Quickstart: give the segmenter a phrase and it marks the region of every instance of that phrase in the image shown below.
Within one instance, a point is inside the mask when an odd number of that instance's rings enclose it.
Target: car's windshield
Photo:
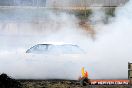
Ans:
[[[61,53],[64,54],[62,53],[67,54],[71,54],[82,53],[83,51],[78,47],[80,46],[69,44],[58,45],[48,44],[39,44],[37,45],[36,45],[27,50],[26,53],[34,53],[38,54],[49,53]]]

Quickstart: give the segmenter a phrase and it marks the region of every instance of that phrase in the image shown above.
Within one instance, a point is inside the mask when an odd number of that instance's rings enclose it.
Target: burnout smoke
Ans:
[[[78,24],[79,20],[72,14],[64,13],[55,13],[50,11],[46,11],[42,9],[35,8],[33,9],[29,8],[25,9],[21,9],[19,8],[15,10],[9,9],[1,9],[2,12],[0,14],[1,18],[0,29],[0,71],[2,73],[6,73],[16,78],[22,78],[27,79],[31,78],[36,79],[51,79],[55,78],[60,79],[58,78],[67,79],[77,79],[80,75],[80,69],[84,66],[88,71],[91,79],[101,79],[123,78],[127,78],[127,63],[132,60],[131,58],[132,56],[131,51],[132,53],[131,27],[132,20],[131,18],[132,14],[131,13],[132,1],[130,1],[123,7],[117,8],[115,14],[116,14],[114,18],[111,18],[108,24],[103,24],[101,17],[105,17],[104,14],[96,12],[91,16],[101,16],[95,20],[92,17],[91,19],[95,21],[102,22],[98,24],[93,28],[97,31],[96,38],[94,42],[90,36],[86,36],[86,34]],[[78,45],[82,49],[86,52],[83,54],[59,54],[53,55],[49,54],[45,55],[41,54],[25,54],[26,50],[33,46],[37,44],[47,43],[48,42],[53,44],[57,42],[69,43]],[[29,11],[29,14],[25,13]]]

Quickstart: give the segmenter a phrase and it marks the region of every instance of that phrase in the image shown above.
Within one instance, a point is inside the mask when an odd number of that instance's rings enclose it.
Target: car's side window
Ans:
[[[64,54],[71,54],[82,53],[83,52],[78,46],[69,44],[59,45],[45,44],[39,44],[37,45],[36,45],[27,50],[26,53],[31,53],[42,54],[46,53],[46,54],[50,53],[49,54],[59,53]]]

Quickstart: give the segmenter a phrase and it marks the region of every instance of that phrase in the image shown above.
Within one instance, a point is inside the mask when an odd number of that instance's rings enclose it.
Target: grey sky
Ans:
[[[90,5],[95,6],[101,5],[106,6],[118,6],[123,4],[127,1],[129,0],[0,0],[0,6],[86,6],[84,5],[88,6],[92,6]]]

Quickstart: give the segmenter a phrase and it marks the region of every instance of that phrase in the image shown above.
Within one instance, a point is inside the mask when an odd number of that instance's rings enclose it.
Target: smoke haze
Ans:
[[[132,19],[131,20],[132,12],[131,8],[132,6],[132,2],[131,0],[124,6],[116,9],[115,13],[115,17],[109,18],[109,23],[105,25],[102,21],[102,18],[105,17],[103,11],[99,11],[93,10],[94,13],[90,16],[92,21],[90,21],[96,25],[92,28],[96,31],[95,40],[92,39],[89,33],[87,33],[78,25],[79,21],[73,14],[63,13],[55,13],[51,11],[45,11],[38,9],[19,10],[15,9],[9,11],[1,9],[2,11],[0,14],[1,18],[0,27],[0,73],[6,73],[16,78],[22,78],[29,79],[27,78],[44,79],[51,79],[55,78],[60,79],[58,78],[67,79],[77,79],[81,74],[81,67],[84,66],[89,73],[89,77],[92,79],[108,79],[123,78],[127,78],[127,67],[128,61],[132,61],[131,56],[132,58],[132,41],[131,37],[132,37],[131,33],[132,33],[131,27]],[[66,54],[50,55],[52,54],[43,55],[25,54],[26,50],[33,46],[33,45],[47,43],[67,43],[76,44],[86,52],[83,54]],[[30,13],[28,15],[26,11]]]

